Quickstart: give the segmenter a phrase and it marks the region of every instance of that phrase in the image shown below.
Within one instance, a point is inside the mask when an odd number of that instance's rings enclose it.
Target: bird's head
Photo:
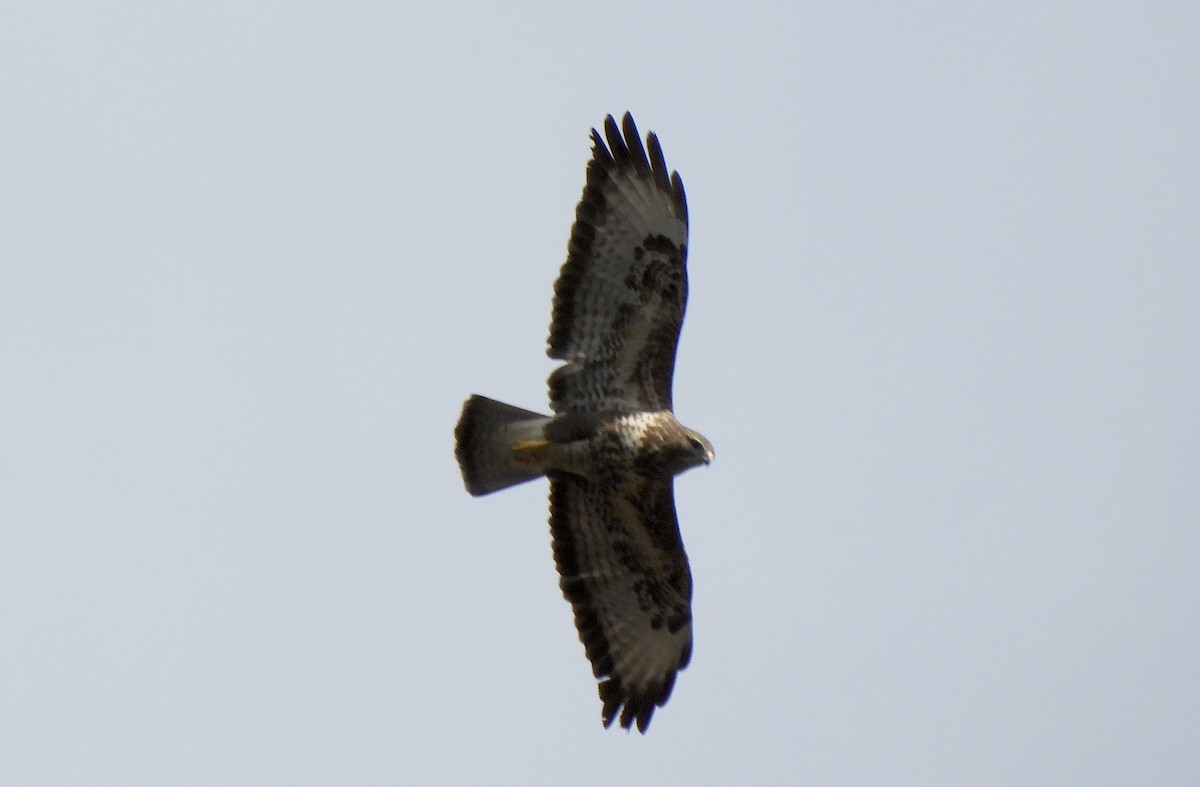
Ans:
[[[679,438],[671,443],[670,447],[666,449],[664,459],[664,468],[673,476],[695,467],[710,464],[715,455],[712,445],[704,436],[693,430],[681,426]]]
[[[713,447],[709,440],[699,433],[689,429],[687,431],[690,449],[697,460],[693,466],[701,464],[708,465],[715,459],[715,453]]]

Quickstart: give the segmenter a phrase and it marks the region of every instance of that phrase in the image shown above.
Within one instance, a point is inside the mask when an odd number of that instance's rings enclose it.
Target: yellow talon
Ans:
[[[520,440],[514,442],[513,446],[513,450],[517,452],[533,452],[544,448],[549,445],[549,441],[543,438],[538,439]]]

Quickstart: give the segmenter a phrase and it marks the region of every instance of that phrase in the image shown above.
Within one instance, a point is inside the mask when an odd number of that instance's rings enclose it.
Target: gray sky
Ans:
[[[1196,785],[1200,775],[1200,87],[1200,7],[1193,3],[845,3],[527,4],[407,10],[403,3],[9,4],[0,25],[0,317],[3,402],[0,418],[0,770],[9,784],[792,783],[831,785]],[[696,584],[694,658],[646,737],[601,729],[595,686],[553,572],[544,481],[476,501],[464,493],[452,453],[452,425],[470,392],[544,409],[550,296],[583,180],[590,126],[627,109],[662,138],[668,163],[684,175],[691,209],[691,300],[675,385],[679,417],[714,441],[718,461],[679,480],[676,497]]]

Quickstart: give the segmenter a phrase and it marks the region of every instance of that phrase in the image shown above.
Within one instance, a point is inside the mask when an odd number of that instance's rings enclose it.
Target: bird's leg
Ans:
[[[545,438],[536,438],[515,441],[512,446],[514,461],[521,464],[537,464],[540,460],[540,452],[550,444]]]

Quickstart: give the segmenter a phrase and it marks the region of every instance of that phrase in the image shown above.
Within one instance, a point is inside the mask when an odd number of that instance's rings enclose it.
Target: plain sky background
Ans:
[[[0,18],[0,779],[7,784],[421,784],[1198,785],[1200,772],[1200,6],[1195,2],[817,3],[246,3],[7,3]],[[470,392],[544,409],[550,298],[589,157],[589,128],[626,109],[661,138],[689,193],[691,301],[676,370],[677,414],[716,444],[717,462],[680,478],[676,498],[695,581],[696,654],[646,736],[601,728],[595,685],[553,572],[544,481],[476,501],[464,493],[452,453],[452,425]]]

